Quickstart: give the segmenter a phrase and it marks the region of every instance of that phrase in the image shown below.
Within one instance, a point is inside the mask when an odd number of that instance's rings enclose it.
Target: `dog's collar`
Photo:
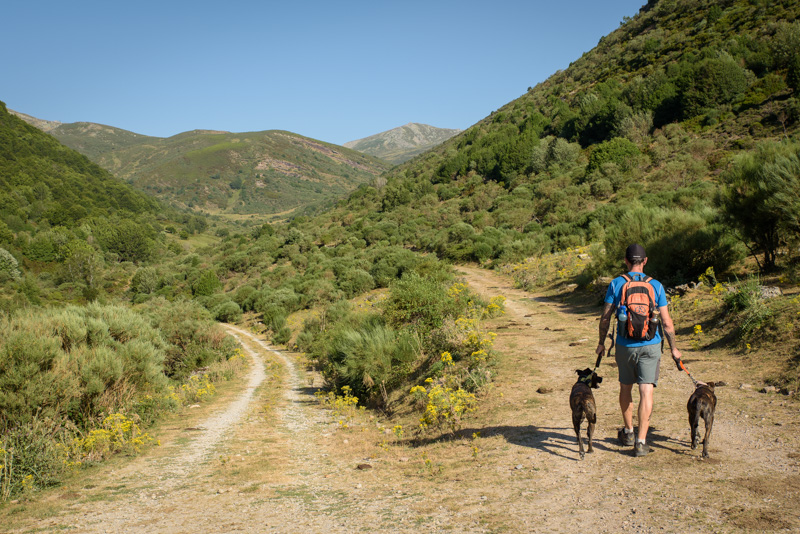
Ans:
[[[591,384],[593,373],[585,376],[581,377],[580,377],[578,381],[583,383],[590,384]]]

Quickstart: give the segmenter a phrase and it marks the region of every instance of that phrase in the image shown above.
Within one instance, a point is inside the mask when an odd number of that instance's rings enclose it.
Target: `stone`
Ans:
[[[775,393],[779,390],[774,386],[765,386],[765,387],[761,389],[761,393],[765,393],[767,394],[771,393]]]
[[[762,286],[760,289],[762,299],[768,299],[782,296],[782,292],[780,287],[774,286]]]

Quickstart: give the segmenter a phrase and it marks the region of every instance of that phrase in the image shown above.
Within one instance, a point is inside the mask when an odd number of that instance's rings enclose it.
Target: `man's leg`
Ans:
[[[619,402],[622,414],[624,426],[628,429],[633,429],[633,413],[632,390],[633,384],[626,384],[620,383]]]
[[[638,421],[639,425],[638,432],[638,440],[644,442],[646,438],[649,427],[651,414],[653,409],[653,400],[654,384],[643,383],[639,385],[639,392]],[[632,416],[632,405],[631,407],[631,418]]]

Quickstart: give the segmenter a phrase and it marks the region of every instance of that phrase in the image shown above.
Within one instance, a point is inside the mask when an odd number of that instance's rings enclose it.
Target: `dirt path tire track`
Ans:
[[[221,407],[191,430],[189,441],[177,440],[165,445],[159,454],[137,458],[108,476],[126,488],[124,499],[99,500],[88,506],[76,506],[70,513],[59,518],[55,521],[47,520],[41,526],[48,531],[49,527],[80,532],[166,532],[174,528],[175,508],[174,497],[195,484],[214,451],[220,447],[236,426],[241,424],[250,408],[256,390],[266,378],[263,361],[247,344],[242,343],[251,363],[244,387],[232,401]],[[233,336],[241,342],[244,336],[250,336],[244,331],[234,327],[229,327]]]

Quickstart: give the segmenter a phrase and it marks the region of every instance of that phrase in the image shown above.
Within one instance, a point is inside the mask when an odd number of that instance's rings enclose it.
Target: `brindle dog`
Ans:
[[[717,400],[714,392],[715,386],[715,382],[709,382],[706,384],[698,383],[687,404],[691,434],[691,449],[695,450],[700,442],[699,430],[698,430],[700,418],[704,419],[705,429],[705,434],[702,442],[703,446],[702,457],[706,458],[709,457],[708,450],[710,435],[713,427],[714,415]]]
[[[592,440],[596,422],[596,405],[591,389],[598,388],[602,378],[589,368],[582,370],[575,370],[579,377],[571,391],[570,398],[570,406],[572,410],[572,419],[574,428],[579,446],[580,456],[583,460],[585,456],[584,446],[581,436],[581,425],[585,415],[588,422],[588,447],[587,452],[593,453]]]

